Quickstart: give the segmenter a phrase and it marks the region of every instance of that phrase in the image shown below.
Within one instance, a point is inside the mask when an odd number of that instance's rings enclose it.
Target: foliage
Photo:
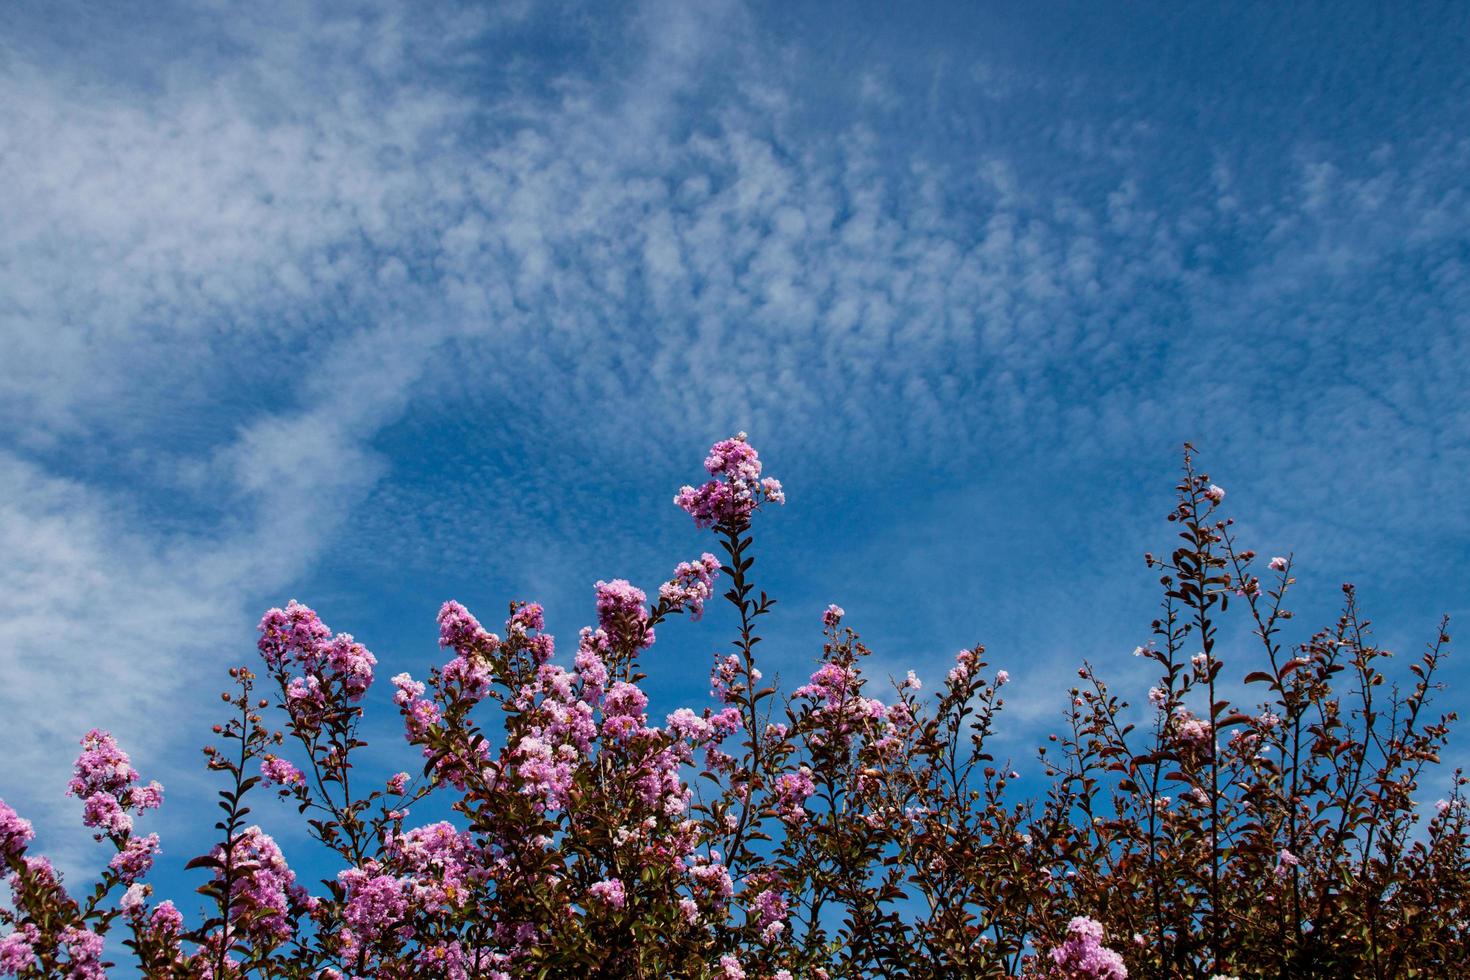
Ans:
[[[723,554],[680,563],[653,601],[624,580],[596,583],[597,626],[582,630],[570,669],[557,663],[540,605],[513,602],[500,636],[452,601],[439,614],[440,644],[454,655],[425,678],[392,677],[407,741],[423,753],[421,777],[400,773],[381,787],[353,784],[363,696],[373,681],[374,655],[294,601],[261,620],[263,676],[236,666],[206,764],[222,776],[218,846],[193,861],[209,911],[193,927],[145,882],[159,839],[134,833],[134,817],[162,802],[107,733],[89,732],[70,791],[84,801],[83,821],[117,853],[84,901],[72,897],[46,859],[29,853],[31,825],[0,802],[0,852],[9,868],[14,903],[1,913],[0,975],[103,977],[104,936],[113,931],[145,974],[160,977],[914,977],[1451,976],[1465,956],[1470,889],[1463,778],[1423,823],[1413,802],[1426,767],[1438,762],[1452,718],[1427,710],[1449,639],[1443,623],[1403,690],[1388,680],[1351,586],[1335,624],[1289,646],[1291,559],[1272,558],[1261,571],[1220,513],[1225,494],[1186,459],[1171,520],[1181,541],[1166,560],[1148,556],[1164,591],[1152,642],[1136,651],[1159,670],[1145,709],[1134,710],[1085,664],[1067,710],[1068,730],[1040,752],[1052,786],[1041,800],[1008,800],[1017,774],[988,752],[1008,674],[988,672],[982,646],[960,651],[941,688],[926,699],[912,673],[879,699],[863,668],[868,651],[834,605],[823,615],[823,653],[808,682],[784,696],[762,682],[758,628],[775,603],[754,581],[753,520],[785,496],[742,435],[713,446],[705,485],[681,489],[674,502],[715,535]],[[641,665],[664,623],[683,613],[697,620],[722,580],[740,631],[712,665],[712,707],[679,710],[650,725]],[[315,837],[345,868],[314,894],[302,885],[271,837],[249,821],[248,796],[267,786],[294,803]],[[1248,707],[1226,692],[1218,634],[1230,605],[1247,618],[1259,650],[1243,680],[1257,701]],[[449,799],[458,820],[409,827],[412,810],[432,794]]]

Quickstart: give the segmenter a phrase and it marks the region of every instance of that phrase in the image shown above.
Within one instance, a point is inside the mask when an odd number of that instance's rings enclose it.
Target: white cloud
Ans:
[[[1293,486],[1329,487],[1373,465],[1386,446],[1403,475],[1359,479],[1351,520],[1381,512],[1390,531],[1411,526],[1425,491],[1448,500],[1467,453],[1464,396],[1439,397],[1470,364],[1462,319],[1468,279],[1455,245],[1470,214],[1446,176],[1462,171],[1467,147],[1448,141],[1409,163],[1378,156],[1353,171],[1308,158],[1290,194],[1265,203],[1232,179],[1227,146],[1194,200],[1160,197],[1138,168],[1158,129],[1139,116],[1055,122],[1061,168],[1079,167],[1097,195],[988,143],[939,159],[887,143],[865,115],[813,125],[791,41],[770,38],[743,7],[652,4],[624,25],[633,55],[596,64],[597,77],[478,62],[475,45],[515,26],[474,16],[413,14],[390,4],[209,14],[215,45],[173,55],[155,78],[124,82],[14,48],[0,73],[13,98],[0,102],[0,333],[10,354],[0,366],[0,412],[17,421],[3,462],[5,542],[28,559],[0,572],[11,614],[0,628],[0,660],[20,677],[0,703],[33,736],[0,769],[0,787],[57,767],[82,727],[105,720],[146,747],[163,736],[139,723],[175,701],[196,655],[245,642],[246,606],[307,570],[349,518],[364,547],[406,535],[437,560],[481,558],[485,542],[436,514],[493,515],[496,530],[542,528],[562,518],[545,496],[580,458],[615,480],[728,429],[770,433],[793,475],[836,471],[872,480],[901,466],[952,475],[989,457],[1138,453],[1198,434]],[[382,429],[412,412],[433,420],[495,418],[494,438],[539,447],[548,462],[530,474],[468,464],[459,486],[417,486],[371,448]],[[1390,262],[1424,263],[1431,285],[1419,311],[1392,295],[1354,292],[1373,271]],[[1421,314],[1431,328],[1385,344],[1365,318]],[[996,69],[976,75],[981,92],[1017,100],[1036,83]],[[877,69],[852,75],[852,94],[884,111],[892,83]],[[1294,373],[1262,356],[1279,345],[1342,361],[1340,372],[1306,360]],[[1227,233],[1249,243],[1247,255],[1224,262],[1207,251]],[[1365,334],[1374,366],[1335,353]],[[1470,509],[1452,502],[1440,517],[1464,532]],[[510,83],[484,91],[464,80],[503,71]],[[464,422],[470,451],[491,437]],[[160,520],[169,493],[186,516]]]

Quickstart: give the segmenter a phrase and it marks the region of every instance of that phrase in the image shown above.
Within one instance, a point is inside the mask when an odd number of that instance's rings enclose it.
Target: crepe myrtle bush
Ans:
[[[407,742],[421,753],[422,771],[366,786],[356,769],[363,696],[374,680],[375,656],[294,601],[260,621],[259,663],[234,667],[206,765],[222,778],[218,845],[193,860],[203,901],[162,900],[146,880],[160,842],[134,823],[163,799],[106,732],[88,732],[69,790],[83,803],[82,820],[115,854],[90,890],[70,892],[46,858],[31,853],[32,825],[0,803],[0,853],[8,868],[12,905],[0,911],[0,975],[99,977],[124,953],[149,977],[556,977],[839,978],[862,977],[1452,977],[1465,961],[1470,888],[1463,779],[1425,816],[1414,807],[1422,776],[1439,759],[1452,717],[1428,712],[1448,640],[1444,624],[1400,683],[1389,682],[1351,586],[1335,624],[1291,644],[1291,557],[1263,560],[1239,546],[1219,488],[1197,471],[1189,448],[1171,520],[1181,542],[1166,559],[1147,555],[1164,593],[1152,641],[1138,649],[1158,678],[1136,708],[1116,696],[1090,664],[1080,668],[1063,729],[1040,753],[1051,788],[1038,800],[1008,800],[1018,774],[988,753],[1009,675],[988,669],[981,646],[961,651],[938,690],[926,695],[914,674],[878,689],[862,669],[868,651],[834,604],[822,615],[822,654],[808,681],[784,695],[765,683],[757,658],[761,624],[775,603],[754,580],[753,521],[785,497],[742,434],[712,447],[705,484],[680,490],[674,502],[717,539],[719,552],[680,562],[653,599],[626,581],[596,582],[596,625],[582,629],[570,662],[559,660],[539,604],[512,602],[501,633],[490,632],[459,603],[445,603],[437,622],[448,660],[421,679],[403,673],[391,679]],[[679,709],[652,725],[641,683],[657,631],[678,614],[696,619],[718,594],[735,609],[739,632],[712,660],[710,706]],[[298,878],[273,838],[249,819],[248,797],[269,789],[295,804],[313,837],[343,868],[314,891]],[[1227,683],[1218,636],[1231,606],[1255,635],[1240,683]],[[413,811],[431,795],[446,798],[455,820],[416,824]]]

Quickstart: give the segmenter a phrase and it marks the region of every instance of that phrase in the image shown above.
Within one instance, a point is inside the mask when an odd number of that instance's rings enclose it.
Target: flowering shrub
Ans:
[[[1158,681],[1135,711],[1085,664],[1067,706],[1067,730],[1040,753],[1052,786],[1041,800],[1007,800],[1018,774],[987,751],[1010,675],[988,669],[982,646],[960,651],[939,689],[926,697],[914,673],[880,691],[863,670],[868,651],[835,604],[822,614],[823,651],[808,681],[784,696],[764,683],[755,650],[774,601],[755,585],[751,529],[758,513],[785,500],[743,435],[716,443],[705,463],[711,478],[674,499],[723,551],[680,562],[654,599],[625,580],[595,583],[596,625],[581,630],[571,662],[559,661],[539,604],[513,602],[499,634],[453,601],[437,617],[445,661],[420,679],[403,672],[391,679],[406,741],[421,754],[421,776],[399,773],[377,787],[353,781],[363,697],[375,679],[374,654],[297,602],[264,615],[258,646],[263,673],[238,665],[206,764],[223,778],[219,844],[193,861],[206,911],[193,922],[146,881],[160,841],[134,823],[163,800],[106,732],[88,732],[69,791],[82,801],[82,822],[115,852],[95,887],[74,897],[46,859],[31,853],[32,825],[0,802],[0,849],[13,900],[0,914],[0,975],[103,977],[105,936],[153,977],[592,977],[809,978],[953,976],[1059,978],[1453,975],[1466,950],[1470,895],[1464,780],[1422,821],[1413,798],[1445,743],[1450,717],[1427,712],[1448,639],[1443,624],[1403,689],[1388,682],[1350,586],[1338,622],[1288,647],[1290,557],[1271,558],[1262,577],[1220,510],[1226,494],[1187,460],[1171,519],[1183,543],[1161,560],[1162,610],[1140,655],[1157,666]],[[641,666],[664,623],[683,612],[696,620],[719,590],[739,618],[733,643],[713,657],[710,704],[650,719]],[[269,833],[248,821],[247,795],[266,787],[293,803],[342,870],[314,894],[304,886]],[[1243,679],[1255,701],[1239,705],[1225,690],[1218,629],[1230,605],[1243,613],[1259,648]],[[434,794],[451,804],[456,820],[411,825],[414,808]]]

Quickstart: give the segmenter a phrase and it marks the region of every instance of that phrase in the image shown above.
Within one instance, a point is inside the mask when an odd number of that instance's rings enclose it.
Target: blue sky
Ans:
[[[980,640],[1015,679],[1005,749],[1026,760],[1062,707],[1060,688],[1082,657],[1142,694],[1132,647],[1146,639],[1155,596],[1140,553],[1168,547],[1167,510],[1181,442],[1194,440],[1257,551],[1298,554],[1302,632],[1332,615],[1340,581],[1356,581],[1388,647],[1413,651],[1443,612],[1466,615],[1470,450],[1470,16],[1463,5],[762,4],[8,4],[0,19],[0,606],[0,711],[6,734],[0,794],[35,818],[46,845],[79,869],[95,854],[62,790],[78,736],[93,724],[111,727],[171,798],[156,825],[176,865],[198,850],[207,782],[195,764],[225,667],[253,655],[253,626],[263,608],[298,597],[376,651],[383,676],[429,666],[439,602],[458,597],[491,624],[510,598],[541,599],[565,647],[592,615],[592,581],[623,576],[650,589],[709,542],[668,501],[715,438],[746,429],[791,499],[760,528],[760,572],[781,600],[766,649],[773,671],[803,677],[819,647],[819,609],[838,601],[878,652],[878,669],[937,681],[956,649]],[[729,637],[727,621],[664,628],[650,661],[660,702],[703,704],[708,656]],[[372,698],[383,766],[407,766],[386,690]],[[293,856],[288,814],[260,808]]]

